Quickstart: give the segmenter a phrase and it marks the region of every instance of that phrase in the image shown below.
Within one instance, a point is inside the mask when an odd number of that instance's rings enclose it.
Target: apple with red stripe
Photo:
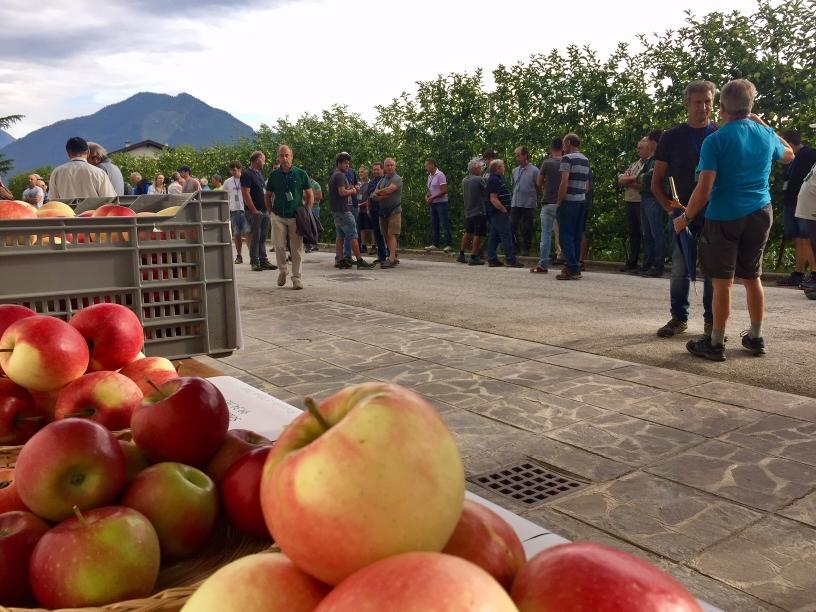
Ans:
[[[127,307],[113,303],[100,303],[82,309],[71,318],[69,322],[86,340],[90,351],[89,371],[118,370],[134,361],[140,352],[144,343],[144,332],[138,317]]]
[[[136,383],[119,373],[111,371],[90,372],[70,383],[59,392],[56,405],[55,419],[62,419],[74,417],[85,418],[95,421],[112,431],[129,428],[133,411],[142,401],[143,395]]]
[[[29,565],[33,550],[38,542],[51,527],[47,522],[27,511],[11,511],[0,514],[0,584],[0,605],[11,606],[26,606],[33,601],[29,579]]]

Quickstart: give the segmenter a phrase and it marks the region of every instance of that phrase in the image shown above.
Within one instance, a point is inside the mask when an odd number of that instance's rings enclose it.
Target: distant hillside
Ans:
[[[253,135],[253,129],[226,112],[209,106],[191,95],[182,93],[176,96],[142,92],[118,103],[107,106],[90,115],[60,121],[35,131],[3,147],[3,154],[14,161],[14,169],[9,175],[46,165],[58,165],[66,160],[64,146],[68,138],[78,135],[101,144],[109,150],[121,149],[127,142],[134,143],[148,139],[167,144],[173,147],[186,144],[198,147],[233,142],[240,137]]]
[[[0,149],[11,143],[15,141],[14,137],[4,130],[0,129]]]

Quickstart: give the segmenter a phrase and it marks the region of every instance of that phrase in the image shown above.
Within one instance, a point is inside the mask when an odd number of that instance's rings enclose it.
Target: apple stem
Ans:
[[[83,527],[87,526],[87,522],[84,516],[77,505],[73,505],[73,511],[78,520]]]
[[[317,403],[311,396],[304,397],[304,404],[308,411],[318,423],[324,431],[328,431],[331,427],[319,411]]]
[[[146,380],[149,385],[153,387],[154,390],[160,394],[163,398],[167,398],[169,396],[161,390],[160,387],[155,384],[151,379],[147,378]]]

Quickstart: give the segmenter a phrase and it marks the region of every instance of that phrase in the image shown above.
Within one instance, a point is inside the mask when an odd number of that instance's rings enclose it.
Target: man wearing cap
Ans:
[[[191,175],[191,168],[187,165],[183,165],[178,168],[178,170],[180,177],[180,183],[182,186],[182,193],[194,193],[201,190],[202,187],[199,181]]]
[[[271,172],[266,186],[267,190],[265,197],[266,207],[271,217],[272,232],[276,258],[279,270],[277,285],[282,288],[286,283],[287,271],[286,245],[289,241],[292,264],[292,288],[296,290],[303,289],[301,274],[303,247],[303,238],[297,231],[297,212],[303,205],[311,212],[314,196],[308,175],[304,170],[293,165],[293,151],[286,145],[280,145],[277,151],[278,168]]]
[[[66,153],[70,161],[55,168],[50,175],[50,199],[55,200],[62,200],[75,198],[100,197],[116,197],[117,194],[107,175],[103,170],[88,163],[89,147],[87,141],[80,137],[71,137],[66,144]]]

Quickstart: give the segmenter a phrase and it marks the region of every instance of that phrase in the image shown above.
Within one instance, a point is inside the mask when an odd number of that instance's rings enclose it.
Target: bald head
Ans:
[[[293,153],[290,147],[284,144],[285,145],[280,145],[277,149],[277,160],[280,165],[281,169],[286,173],[292,167]]]

